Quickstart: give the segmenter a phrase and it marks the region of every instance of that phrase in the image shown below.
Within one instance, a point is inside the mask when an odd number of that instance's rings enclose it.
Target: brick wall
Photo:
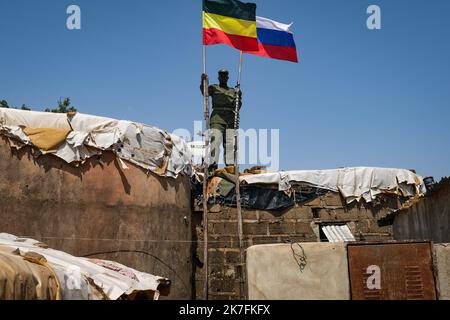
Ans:
[[[380,227],[377,223],[379,219],[384,217],[399,206],[397,198],[385,198],[377,204],[358,204],[344,205],[338,193],[330,193],[299,206],[291,208],[283,212],[273,212],[243,209],[243,228],[245,249],[251,245],[293,242],[319,242],[319,223],[340,222],[348,223],[357,240],[369,241],[374,240],[392,240],[392,225]],[[209,299],[218,299],[222,300],[239,299],[240,295],[240,283],[245,266],[240,263],[237,210],[233,208],[217,205],[209,207],[208,223],[209,280]],[[197,240],[195,279],[195,291],[198,299],[203,299],[204,268],[202,264],[204,260],[203,253],[203,243],[202,212],[196,211],[194,215],[194,236]]]

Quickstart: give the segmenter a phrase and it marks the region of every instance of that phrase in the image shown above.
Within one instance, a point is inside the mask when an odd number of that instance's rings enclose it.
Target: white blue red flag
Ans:
[[[286,24],[261,17],[256,17],[257,30],[258,46],[259,47],[257,51],[243,51],[246,53],[252,54],[275,59],[285,60],[298,63],[297,51],[292,32],[290,30],[291,24]]]

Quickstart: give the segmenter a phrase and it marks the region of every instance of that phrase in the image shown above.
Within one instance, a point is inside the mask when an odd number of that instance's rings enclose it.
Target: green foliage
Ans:
[[[19,109],[16,107],[10,106],[8,102],[5,100],[1,100],[0,103],[0,108],[6,108]],[[24,104],[23,103],[20,109],[23,110],[25,110],[30,111],[31,109]]]
[[[43,111],[47,112],[60,113],[77,112],[77,109],[73,106],[71,106],[71,103],[70,98],[64,98],[66,99],[62,99],[58,100],[58,106],[54,109],[52,109],[48,108]],[[0,108],[8,108],[25,110],[29,111],[32,109],[30,108],[24,104],[19,108],[18,107],[10,106],[7,100],[0,100]]]
[[[58,107],[54,109],[51,109],[47,108],[44,110],[45,112],[60,113],[77,112],[77,109],[73,106],[71,106],[71,103],[70,98],[66,98],[63,100],[58,100]]]
[[[9,108],[8,102],[5,100],[1,100],[0,103],[0,107],[3,108]]]

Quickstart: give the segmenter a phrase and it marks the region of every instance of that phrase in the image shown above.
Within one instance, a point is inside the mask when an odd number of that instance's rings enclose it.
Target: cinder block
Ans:
[[[234,281],[230,281],[227,279],[212,279],[210,282],[210,291],[213,293],[229,293],[233,294],[235,291],[235,285]]]
[[[231,249],[238,249],[240,248],[239,237],[236,235],[237,236],[231,237],[231,246],[228,248]],[[250,241],[252,236],[250,235],[246,235],[244,232],[243,238],[244,248],[248,247],[248,246],[252,245],[251,241]]]
[[[345,201],[343,201],[339,193],[335,192],[330,192],[323,196],[323,199],[327,206],[340,207],[346,206],[345,205]]]
[[[225,255],[224,251],[215,249],[209,249],[208,252],[209,259],[209,263],[214,264],[224,264],[225,262]]]
[[[220,294],[210,293],[208,297],[209,300],[237,300],[239,299],[238,295],[229,293],[224,294]]]
[[[210,235],[208,245],[209,248],[232,248],[233,246],[232,241],[232,237],[230,236],[214,235]]]
[[[229,219],[225,213],[221,212],[213,212],[215,213],[209,212],[208,215],[208,221],[220,221],[229,220]]]
[[[226,222],[224,225],[224,234],[228,235],[232,235],[232,236],[237,234],[238,232],[238,225],[237,221],[235,222]]]
[[[231,220],[237,220],[237,210],[236,208],[228,207],[224,206],[222,209],[222,213],[226,215],[226,219]]]
[[[369,209],[365,207],[363,208],[361,208],[358,213],[358,218],[361,219],[375,219],[377,218],[377,214]]]
[[[224,264],[210,264],[209,267],[209,274],[210,278],[221,278],[225,275],[224,268]]]
[[[209,226],[209,231],[211,234],[218,235],[236,235],[237,233],[237,222],[212,222],[208,224]]]
[[[326,204],[324,200],[323,195],[322,197],[318,197],[304,203],[303,204],[304,206],[315,207],[324,207]]]
[[[257,222],[255,223],[244,223],[243,226],[243,230],[244,234],[249,235],[268,235],[268,223],[266,222]]]
[[[313,218],[312,211],[310,207],[302,206],[297,207],[299,208],[295,208],[296,215],[296,219],[299,220],[309,220]]]
[[[295,225],[295,234],[309,234],[314,235],[314,233],[311,227],[311,223],[309,222],[297,222]]]
[[[215,204],[211,206],[209,206],[208,211],[211,213],[221,213],[222,209],[222,206],[219,204]]]
[[[295,232],[295,223],[293,222],[281,222],[277,223],[270,223],[269,226],[269,231],[270,235],[279,235],[294,234]]]
[[[226,263],[229,264],[237,264],[241,263],[240,258],[240,252],[238,251],[227,251],[225,255],[226,259]]]
[[[259,218],[259,214],[257,210],[254,210],[242,209],[242,213],[243,219],[254,220],[258,220]]]
[[[280,236],[279,238],[279,242],[277,242],[281,244],[284,243],[294,243],[303,242],[307,242],[309,241],[309,237],[305,234],[298,234],[300,235],[290,236]]]
[[[357,220],[359,216],[360,212],[361,211],[357,208],[347,209],[342,208],[340,209],[334,209],[333,211],[335,214],[335,219],[338,220],[343,220],[350,221]]]
[[[320,220],[335,220],[336,218],[336,213],[334,210],[330,209],[316,209],[316,212]]]
[[[311,208],[306,206],[300,206],[290,208],[278,216],[284,220],[298,220],[311,219],[312,217]]]
[[[378,224],[377,220],[367,220],[367,221],[369,225],[369,232],[372,233],[392,233],[392,225],[384,226],[380,227]]]
[[[365,219],[364,220],[360,220],[355,222],[355,233],[369,233],[369,220]]]
[[[293,220],[297,219],[297,209],[299,208],[293,207],[292,207],[288,209],[279,214],[279,216],[278,217],[283,219],[284,220]]]
[[[261,221],[265,221],[269,220],[278,219],[280,218],[280,214],[274,213],[276,212],[264,211],[259,211],[259,218]]]
[[[251,238],[254,245],[267,244],[272,244],[279,243],[279,240],[277,236],[255,236]]]

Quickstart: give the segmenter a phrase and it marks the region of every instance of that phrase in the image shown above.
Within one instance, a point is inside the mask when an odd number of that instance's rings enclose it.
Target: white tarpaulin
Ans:
[[[411,170],[368,167],[358,167],[356,168],[347,168],[327,170],[311,170],[279,172],[242,176],[239,181],[249,184],[277,184],[280,191],[286,191],[296,184],[302,183],[340,193],[345,198],[347,203],[363,199],[367,202],[373,201],[379,193],[393,193],[407,197],[413,197],[425,195],[426,189],[422,177],[414,174]]]
[[[9,234],[0,233],[0,247],[3,251],[8,250],[15,253],[18,258],[25,257],[30,253],[37,254],[45,258],[45,263],[55,275],[58,280],[59,291],[58,296],[64,300],[91,300],[108,299],[115,300],[121,297],[123,294],[130,295],[137,292],[154,291],[153,297],[157,299],[159,295],[159,287],[166,287],[171,285],[168,279],[141,272],[112,261],[92,259],[76,257],[64,252],[48,248],[37,240],[20,238]],[[9,279],[1,279],[6,286]],[[18,279],[10,279],[15,282]]]
[[[70,163],[77,163],[82,162],[104,150],[111,150],[119,157],[162,176],[176,177],[180,172],[191,173],[191,155],[185,141],[158,128],[138,123],[76,113],[75,115],[28,111],[0,108],[0,133],[20,141],[26,145],[37,145],[35,141],[45,142],[51,134],[42,133],[34,141],[26,132],[30,129],[59,129],[69,131],[66,139],[58,144],[57,150],[44,151],[40,148],[43,153],[51,153]]]

